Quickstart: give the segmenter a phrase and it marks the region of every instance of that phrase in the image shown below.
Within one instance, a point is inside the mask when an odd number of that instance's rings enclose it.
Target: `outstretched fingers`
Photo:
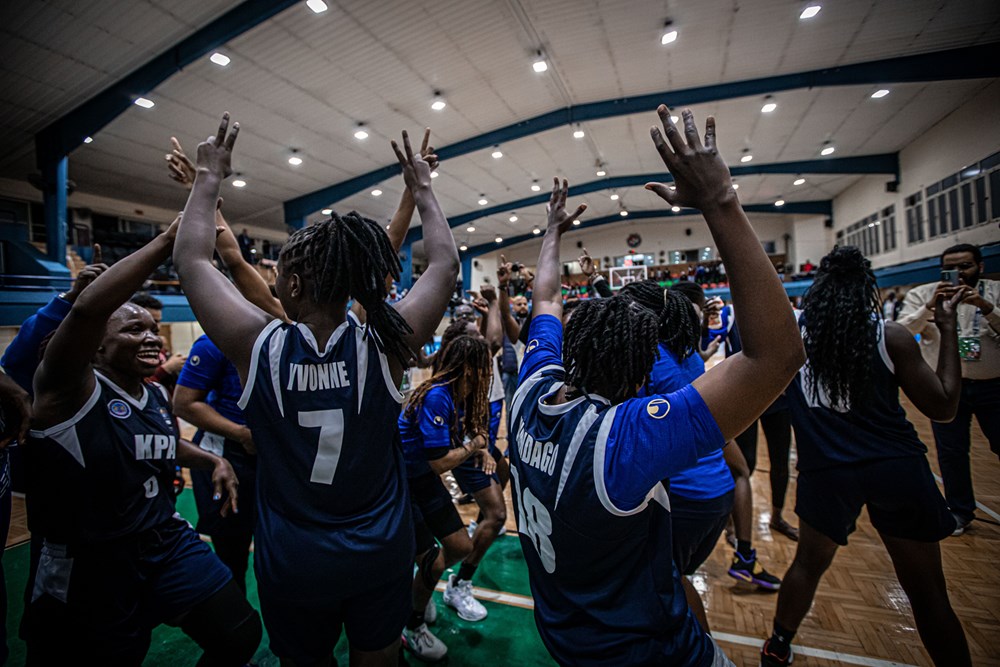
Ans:
[[[238,135],[240,128],[239,122],[234,123],[231,131],[226,138],[225,143],[225,147],[227,151],[232,151]]]
[[[223,146],[229,126],[230,115],[227,110],[222,116],[217,134],[213,143],[217,146]]]
[[[576,220],[583,214],[587,208],[587,204],[581,204],[568,219],[572,220]],[[584,249],[584,253],[586,256],[586,249]]]
[[[430,128],[425,128],[425,130],[421,146],[421,155],[427,155],[428,151],[430,135],[431,131]]]
[[[661,104],[657,109],[657,113],[661,121],[666,138],[675,153],[684,152],[685,144],[683,139],[671,116],[669,108],[665,105]]]
[[[682,116],[685,136],[687,141],[688,147],[694,150],[698,150],[702,146],[693,114],[689,109],[683,109]]]
[[[705,141],[704,144],[705,148],[711,150],[716,150],[716,124],[714,116],[709,116],[706,121]]]
[[[390,143],[393,150],[400,164],[404,169],[408,166],[408,162],[405,155],[401,151],[397,143],[393,140],[391,140]]]
[[[408,162],[412,163],[414,155],[410,144],[407,131],[403,129],[402,134],[405,155]]]
[[[94,243],[93,247],[91,264],[99,264],[103,263],[102,250],[100,244]]]
[[[554,177],[553,180],[553,187],[550,196],[550,200],[548,206],[549,210],[554,210],[558,206],[560,185],[558,178]]]
[[[676,201],[676,188],[670,187],[663,183],[655,182],[645,183],[645,189],[653,192],[672,205],[674,205]]]

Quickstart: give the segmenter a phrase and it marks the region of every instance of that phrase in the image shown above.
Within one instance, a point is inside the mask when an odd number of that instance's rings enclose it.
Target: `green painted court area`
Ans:
[[[440,664],[463,665],[514,664],[523,666],[554,665],[539,638],[531,611],[520,607],[484,601],[490,615],[480,623],[468,623],[459,619],[452,609],[443,604],[440,593],[435,593],[439,614],[432,631],[449,646],[449,656]],[[501,536],[495,543],[478,569],[474,582],[475,586],[530,597],[527,575],[518,539],[512,536]],[[25,663],[25,644],[19,640],[17,630],[23,607],[23,592],[28,576],[29,546],[22,545],[5,551],[3,563],[7,581],[9,665],[17,667]],[[154,633],[152,645],[144,665],[154,666],[176,666],[193,665],[200,654],[199,648],[178,629],[161,625]],[[193,522],[197,518],[192,491],[186,489],[178,499],[177,508],[181,514]],[[266,632],[253,663],[264,667],[277,667],[280,661],[269,651]],[[343,635],[334,653],[339,665],[348,665],[348,649],[346,639]],[[251,604],[259,609],[256,582],[251,574],[248,578],[248,593]],[[412,665],[423,664],[408,654],[407,659]],[[88,662],[86,656],[81,656],[81,662]]]

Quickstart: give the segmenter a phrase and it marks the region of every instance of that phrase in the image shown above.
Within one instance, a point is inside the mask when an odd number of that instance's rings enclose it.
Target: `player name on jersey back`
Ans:
[[[521,461],[549,475],[553,474],[559,451],[559,445],[549,442],[539,442],[526,432],[522,426],[517,432],[516,439]]]
[[[289,379],[286,389],[290,391],[313,391],[327,389],[349,388],[351,384],[349,379],[345,360],[320,364],[303,364],[289,363]]]

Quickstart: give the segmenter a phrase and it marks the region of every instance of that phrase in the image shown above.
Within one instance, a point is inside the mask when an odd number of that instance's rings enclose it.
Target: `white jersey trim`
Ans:
[[[886,345],[885,324],[884,320],[878,320],[879,327],[878,330],[878,340],[877,342],[879,354],[883,362],[891,374],[895,374],[894,364],[888,352]]]
[[[32,437],[41,438],[51,438],[63,431],[74,426],[85,417],[98,401],[101,391],[100,381],[95,377],[95,386],[90,396],[82,407],[69,419],[57,424],[42,430],[30,430],[29,432]]]
[[[406,399],[393,381],[391,371],[389,367],[388,360],[384,353],[376,347],[376,352],[378,356],[384,381],[387,389],[392,397],[397,403],[402,404]]]
[[[587,409],[578,423],[577,427],[565,456],[556,493],[553,509],[557,509],[562,492],[567,482],[576,458],[583,441],[593,424],[599,416],[595,407],[591,405]]]
[[[149,392],[144,381],[142,384],[143,394],[141,399],[137,399],[120,387],[114,382],[99,372],[95,370],[94,373],[97,378],[106,382],[110,388],[120,395],[124,400],[137,409],[141,411],[145,409],[149,398]]]
[[[669,511],[670,507],[669,499],[662,483],[658,482],[650,490],[642,502],[635,508],[631,510],[624,510],[617,507],[610,499],[605,485],[604,468],[606,453],[607,439],[616,415],[618,406],[616,405],[603,414],[604,419],[597,434],[595,443],[593,464],[595,488],[602,505],[610,514],[620,517],[632,516],[645,510],[652,499]]]
[[[345,317],[345,321],[339,325],[331,334],[322,352],[319,349],[318,343],[313,333],[308,326],[300,322],[295,323],[296,328],[300,331],[303,337],[316,353],[319,357],[324,357],[331,351],[345,331],[351,325]]]
[[[282,319],[274,319],[264,327],[253,344],[251,357],[246,380],[246,384],[237,404],[241,409],[245,409],[247,405],[254,387],[261,349],[267,336],[276,328],[283,324]]]
[[[515,423],[526,396],[533,386],[542,379],[542,375],[545,371],[563,368],[559,365],[551,364],[538,369],[537,371],[520,383],[514,394],[514,399],[511,407],[509,423],[512,428]]]
[[[288,329],[280,329],[275,334],[270,341],[268,352],[269,369],[272,386],[276,402],[280,414],[284,419],[283,399],[282,397],[280,377],[280,359],[287,337]]]
[[[357,373],[358,414],[360,415],[361,412],[367,376],[370,352],[369,352],[365,338],[365,331],[363,327],[357,326],[355,330]],[[358,321],[352,312],[348,314],[356,321]]]

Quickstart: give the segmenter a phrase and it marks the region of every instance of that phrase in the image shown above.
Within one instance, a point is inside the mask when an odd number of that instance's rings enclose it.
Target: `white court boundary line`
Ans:
[[[915,667],[908,663],[904,663],[813,648],[793,644],[793,653],[797,655],[820,658],[847,664],[860,665],[864,667]],[[477,587],[473,587],[474,597],[483,600],[533,610],[534,606],[532,597]],[[711,635],[716,641],[745,646],[760,648],[764,642],[763,638],[745,636],[721,632],[716,632]],[[443,592],[447,584],[441,580],[436,586],[436,591]]]
[[[985,513],[998,522],[1000,522],[1000,515],[984,505],[980,502],[976,501],[976,507]],[[937,473],[932,473],[937,482],[943,486],[943,480]]]

